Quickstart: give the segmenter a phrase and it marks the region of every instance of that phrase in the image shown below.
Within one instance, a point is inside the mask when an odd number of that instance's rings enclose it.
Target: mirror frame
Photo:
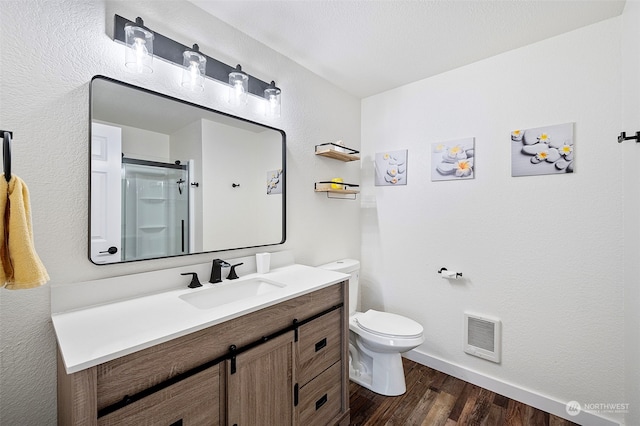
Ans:
[[[287,187],[286,182],[287,178],[286,163],[286,134],[283,130],[261,123],[191,102],[165,94],[137,86],[108,77],[101,75],[94,75],[89,84],[89,106],[88,129],[88,222],[87,249],[88,257],[92,264],[102,266],[170,258],[220,252],[225,251],[264,247],[284,244],[286,240],[286,193]],[[93,82],[98,79],[103,80],[123,86],[130,89],[140,91],[151,95],[158,96],[167,100],[178,102],[185,105],[204,110],[219,115],[279,132],[282,137],[282,222],[282,237],[280,241],[275,243],[236,247],[225,248],[223,249],[173,255],[127,260],[122,260],[118,262],[106,263],[94,263],[91,257],[91,227],[92,217],[91,206],[92,196],[91,192],[92,184],[91,180],[92,162],[92,130],[93,92]]]

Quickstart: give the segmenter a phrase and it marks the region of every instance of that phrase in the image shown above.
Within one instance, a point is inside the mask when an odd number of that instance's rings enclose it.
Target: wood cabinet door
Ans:
[[[284,426],[293,424],[293,388],[295,381],[294,346],[294,332],[289,332],[236,356],[235,360],[226,360],[227,406],[227,425],[232,426],[276,425]]]
[[[98,426],[215,426],[220,425],[220,385],[221,365],[216,365],[148,396],[136,402],[98,419]]]

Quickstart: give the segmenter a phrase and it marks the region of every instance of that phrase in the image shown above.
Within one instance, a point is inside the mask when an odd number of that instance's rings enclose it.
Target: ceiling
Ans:
[[[363,98],[472,63],[479,60],[619,15],[624,8],[625,0],[357,0],[191,0],[194,4],[357,97]]]

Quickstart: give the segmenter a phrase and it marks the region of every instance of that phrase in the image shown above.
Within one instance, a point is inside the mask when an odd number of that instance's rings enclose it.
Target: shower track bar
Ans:
[[[166,168],[184,170],[188,169],[186,164],[176,164],[153,161],[137,159],[122,157],[122,163],[127,164],[141,165],[146,166]]]

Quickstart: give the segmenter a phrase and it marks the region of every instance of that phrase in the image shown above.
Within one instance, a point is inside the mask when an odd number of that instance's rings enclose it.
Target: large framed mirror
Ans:
[[[102,76],[94,76],[90,85],[89,259],[96,264],[106,264],[280,244],[284,243],[286,226],[286,136],[284,131]]]

